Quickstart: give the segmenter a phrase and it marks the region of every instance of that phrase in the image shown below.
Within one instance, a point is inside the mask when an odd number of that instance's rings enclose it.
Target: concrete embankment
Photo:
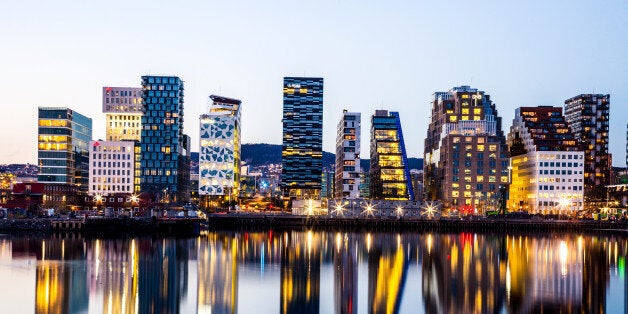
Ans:
[[[24,231],[45,232],[75,232],[101,234],[123,233],[138,234],[146,234],[155,233],[167,235],[199,235],[201,223],[205,220],[199,219],[168,219],[146,218],[114,218],[90,217],[83,219],[47,219],[43,218],[29,219],[4,219],[0,220],[0,231],[16,231],[20,232]]]
[[[536,220],[526,219],[516,220],[494,219],[475,220],[443,219],[429,220],[384,218],[380,219],[372,218],[342,218],[277,215],[250,215],[225,214],[221,215],[209,215],[208,224],[210,230],[228,229],[241,230],[292,229],[302,230],[306,229],[356,231],[424,231],[457,232],[473,231],[484,232],[572,232],[628,234],[628,222],[602,221],[556,220]]]

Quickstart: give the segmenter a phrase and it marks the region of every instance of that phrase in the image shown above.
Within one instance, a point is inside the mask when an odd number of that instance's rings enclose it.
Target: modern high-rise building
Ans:
[[[166,202],[186,202],[190,197],[189,188],[190,158],[189,154],[190,140],[188,136],[183,133],[184,98],[184,87],[183,82],[178,76],[142,76],[142,92],[143,114],[141,120],[142,129],[140,150],[141,172],[140,178],[141,192],[148,192]]]
[[[562,108],[558,107],[541,106],[516,108],[515,116],[508,137],[511,159],[511,181],[509,195],[508,208],[512,211],[524,211],[536,214],[571,214],[583,209],[583,154],[568,126],[562,113]]]
[[[90,141],[90,146],[89,162],[90,166],[89,181],[89,195],[98,195],[133,194],[135,191],[134,187],[135,179],[135,142],[131,141]]]
[[[208,114],[200,115],[200,141],[199,164],[199,196],[204,207],[221,205],[219,204],[210,204],[210,202],[225,201],[232,201],[238,198],[240,186],[241,135],[240,112],[241,100],[218,96],[210,95],[211,103]]]
[[[106,139],[109,141],[119,141],[126,140],[139,141],[141,134],[142,98],[142,88],[120,87],[103,87],[103,92],[102,109],[106,116]]]
[[[627,124],[626,140],[626,167],[628,167],[628,126]]]
[[[407,158],[402,130],[398,113],[385,110],[376,110],[371,120],[370,163],[370,195],[372,199],[383,200],[414,200],[414,193]]]
[[[609,117],[610,95],[606,94],[581,94],[565,101],[565,116],[571,131],[574,135],[577,142],[584,154],[584,173],[585,199],[586,203],[606,201],[606,185],[610,185],[610,176],[612,167],[611,156],[608,149],[609,139]]]
[[[360,175],[361,171],[360,164],[361,118],[361,114],[344,110],[343,115],[337,126],[337,133],[336,148],[334,196],[337,199],[354,199],[360,197],[359,184],[360,186]]]
[[[466,213],[485,210],[491,210],[490,205],[495,205],[500,185],[504,186],[508,185],[508,173],[509,157],[500,117],[488,94],[468,86],[459,86],[445,92],[435,92],[432,104],[431,118],[425,143],[424,164],[424,180],[426,201],[442,200],[444,208],[461,210]]]
[[[284,200],[288,201],[320,198],[322,167],[322,137],[323,115],[323,78],[285,77],[283,84],[283,120],[282,171],[282,187]]]
[[[89,160],[88,145],[92,135],[92,119],[67,108],[57,107],[39,107],[38,112],[38,162],[39,166],[38,181],[43,183],[64,184],[78,186],[82,192],[88,192],[88,182]]]

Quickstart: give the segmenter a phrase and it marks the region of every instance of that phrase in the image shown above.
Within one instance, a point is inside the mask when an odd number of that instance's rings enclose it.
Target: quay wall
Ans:
[[[403,231],[410,232],[414,231],[421,232],[426,231],[449,232],[546,232],[605,233],[628,234],[628,221],[596,221],[570,220],[494,219],[477,220],[441,219],[426,220],[416,219],[403,219],[385,218],[381,219],[363,218],[341,218],[319,217],[276,215],[209,215],[208,220],[208,226],[210,230],[219,230],[223,229],[259,231],[270,229],[298,229],[357,231]]]

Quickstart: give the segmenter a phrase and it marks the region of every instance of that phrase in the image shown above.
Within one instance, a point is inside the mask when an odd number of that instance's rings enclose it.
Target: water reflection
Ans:
[[[173,313],[185,312],[214,313],[256,312],[263,313],[383,313],[416,312],[439,313],[487,312],[523,313],[546,312],[619,312],[628,310],[626,299],[628,293],[625,266],[628,244],[625,238],[578,235],[489,235],[465,233],[457,234],[303,232],[285,232],[241,233],[231,232],[205,233],[193,239],[152,238],[110,239],[94,239],[77,236],[17,236],[0,238],[0,275],[35,279],[34,289],[20,294],[23,299],[0,299],[3,305],[32,303],[36,313],[143,313],[150,312]],[[11,282],[0,281],[3,290],[11,289]]]

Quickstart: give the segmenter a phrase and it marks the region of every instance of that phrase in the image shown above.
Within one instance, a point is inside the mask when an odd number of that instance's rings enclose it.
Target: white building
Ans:
[[[211,97],[212,103],[208,114],[200,115],[200,141],[199,164],[199,197],[213,197],[223,198],[228,197],[232,200],[236,198],[238,194],[240,175],[240,150],[241,146],[240,137],[240,100],[213,95]]]
[[[89,195],[102,195],[125,194],[130,194],[134,193],[135,156],[135,143],[131,141],[90,141],[89,150],[89,186],[88,191]]]
[[[102,107],[103,111],[106,115],[106,139],[110,141],[130,140],[139,141],[141,136],[142,99],[142,92],[141,88],[122,87],[103,87],[103,92]]]
[[[360,174],[361,170],[360,165],[361,113],[348,112],[344,109],[343,115],[337,126],[336,158],[335,165],[334,197],[338,199],[355,199],[360,197],[359,184],[360,186]]]
[[[510,161],[511,169],[511,180],[508,205],[510,211],[526,211],[533,214],[572,214],[583,209],[584,169],[584,152],[578,150],[573,134],[569,130],[567,124],[562,114],[562,107],[522,107],[517,109],[508,138],[511,155]]]

